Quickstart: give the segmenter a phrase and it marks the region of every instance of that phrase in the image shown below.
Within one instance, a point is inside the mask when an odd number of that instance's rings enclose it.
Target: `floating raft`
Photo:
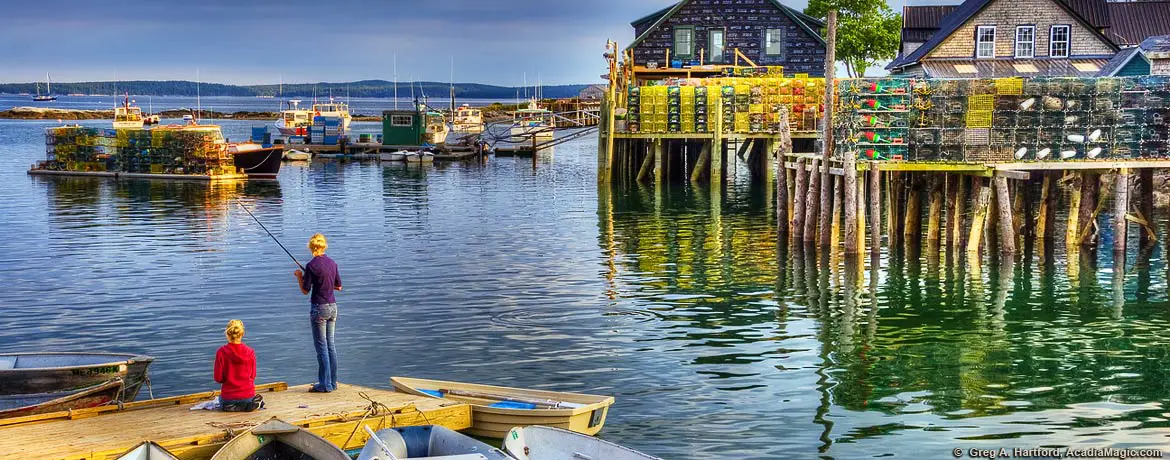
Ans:
[[[102,460],[113,459],[147,440],[154,441],[184,460],[207,460],[233,436],[274,417],[305,428],[346,450],[362,448],[368,436],[362,426],[368,426],[375,431],[382,428],[434,424],[457,430],[469,428],[471,423],[471,406],[379,389],[343,384],[333,393],[308,393],[308,385],[289,387],[283,383],[257,386],[257,392],[265,397],[266,409],[249,413],[232,413],[190,409],[194,404],[214,398],[217,393],[210,392],[129,403],[122,407],[110,406],[0,420],[0,459],[31,459]]]
[[[70,171],[35,169],[30,169],[27,174],[32,175],[55,176],[86,177],[95,177],[121,179],[142,179],[217,182],[247,181],[247,174],[225,174],[209,175],[187,174],[167,174],[133,173],[101,171]]]

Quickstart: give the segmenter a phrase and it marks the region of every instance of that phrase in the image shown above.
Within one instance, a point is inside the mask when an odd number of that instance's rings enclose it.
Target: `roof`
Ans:
[[[652,25],[648,28],[625,49],[631,49],[643,41],[649,34],[660,26],[665,20],[677,12],[683,6],[691,0],[683,0],[669,7],[633,21],[631,25],[636,28],[648,22],[654,21]],[[822,45],[826,44],[823,37],[813,27],[825,27],[825,22],[784,5],[777,0],[767,0],[787,15],[795,23],[816,39]]]
[[[1120,50],[1101,70],[1097,76],[1109,77],[1114,76],[1137,56],[1141,59],[1145,59],[1141,51],[1143,50],[1139,47],[1133,47]]]
[[[903,6],[903,29],[938,29],[943,18],[957,9],[959,5],[932,5],[928,6]]]
[[[1139,46],[1148,57],[1154,59],[1166,59],[1170,58],[1170,35],[1163,35],[1146,38]]]
[[[1113,2],[1107,3],[1108,13],[1110,24],[1107,34],[1114,43],[1135,45],[1152,36],[1165,35],[1170,34],[1170,0],[1161,1]]]
[[[1105,58],[1088,59],[954,59],[925,61],[921,64],[927,76],[937,78],[970,78],[974,77],[985,78],[1020,77],[1055,76],[1094,77],[1111,61]],[[973,66],[977,73],[959,72],[958,66]],[[1035,68],[1037,72],[1021,72],[1019,67],[1029,65]],[[1084,70],[1076,68],[1075,64],[1090,65]]]
[[[939,26],[939,30],[928,41],[908,55],[896,57],[886,68],[891,70],[904,67],[918,63],[922,58],[948,38],[959,28],[979,12],[996,0],[967,0],[960,5],[951,13],[945,16]],[[1103,35],[1067,4],[1059,0],[1054,0],[1054,2],[1075,18],[1080,23],[1093,32],[1101,39],[1111,46],[1116,48],[1115,44]]]
[[[1106,5],[1106,0],[1062,0],[1073,10],[1077,12],[1088,23],[1098,29],[1110,27],[1110,19],[1109,10]]]

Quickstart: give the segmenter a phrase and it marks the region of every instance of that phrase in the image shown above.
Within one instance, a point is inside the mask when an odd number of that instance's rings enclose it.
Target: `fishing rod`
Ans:
[[[247,212],[254,220],[281,248],[298,266],[303,272],[305,268],[291,253],[263,224],[237,197],[237,204]]]

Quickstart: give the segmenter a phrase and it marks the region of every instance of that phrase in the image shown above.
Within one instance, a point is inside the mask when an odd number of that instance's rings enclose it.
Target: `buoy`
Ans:
[[[1017,160],[1021,159],[1025,156],[1027,152],[1027,148],[1026,147],[1022,147],[1015,152],[1015,157]]]
[[[1097,141],[1100,137],[1102,133],[1103,132],[1099,129],[1095,129],[1088,137],[1089,141],[1093,142]]]
[[[1067,159],[1072,157],[1076,155],[1076,151],[1074,150],[1066,150],[1061,152],[1060,151],[1060,155],[1061,159]]]
[[[1087,152],[1086,156],[1089,158],[1095,158],[1102,152],[1102,148],[1100,147],[1096,147]]]
[[[1046,158],[1050,155],[1051,151],[1051,149],[1047,148],[1043,148],[1037,152],[1037,157],[1038,159],[1042,159]]]
[[[1070,142],[1079,143],[1084,143],[1085,139],[1085,135],[1074,134],[1072,135],[1068,135],[1067,138]]]
[[[1030,109],[1035,103],[1036,102],[1035,98],[1029,98],[1021,103],[1020,106],[1021,109],[1026,110]]]

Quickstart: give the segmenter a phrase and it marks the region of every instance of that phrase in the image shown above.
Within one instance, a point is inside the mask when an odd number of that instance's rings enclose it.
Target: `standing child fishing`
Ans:
[[[325,254],[327,243],[325,236],[321,234],[314,234],[309,241],[308,246],[314,258],[304,266],[304,271],[298,269],[294,273],[302,293],[310,296],[310,317],[315,349],[319,366],[318,383],[310,387],[310,392],[330,392],[337,389],[337,361],[334,335],[338,309],[333,291],[342,291],[342,284],[337,264]]]

